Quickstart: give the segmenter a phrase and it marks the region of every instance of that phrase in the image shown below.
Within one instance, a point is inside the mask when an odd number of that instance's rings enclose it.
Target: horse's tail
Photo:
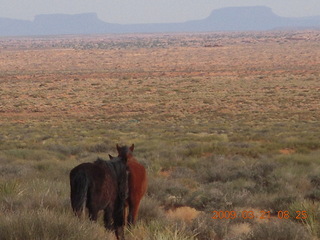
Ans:
[[[89,179],[86,173],[82,170],[77,170],[79,171],[71,171],[70,176],[71,196],[71,204],[72,208],[76,215],[80,217],[85,210],[85,206],[86,204],[89,185]]]

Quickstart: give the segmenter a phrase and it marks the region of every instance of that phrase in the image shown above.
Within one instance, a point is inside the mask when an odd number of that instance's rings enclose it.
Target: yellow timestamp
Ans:
[[[265,219],[269,219],[273,217],[275,218],[282,219],[288,219],[290,218],[299,219],[303,220],[308,218],[308,216],[307,211],[296,211],[293,213],[286,210],[282,211],[278,211],[277,214],[271,214],[271,211],[267,211],[263,210],[259,212],[254,211],[250,210],[244,210],[242,211],[212,211],[212,219],[234,219],[238,218],[247,219],[261,219],[261,220]]]

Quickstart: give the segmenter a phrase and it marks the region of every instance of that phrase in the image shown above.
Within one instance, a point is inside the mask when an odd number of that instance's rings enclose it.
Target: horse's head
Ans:
[[[119,146],[117,143],[116,147],[118,152],[118,156],[120,157],[131,158],[133,153],[134,148],[134,144],[133,143],[130,147],[126,146]]]

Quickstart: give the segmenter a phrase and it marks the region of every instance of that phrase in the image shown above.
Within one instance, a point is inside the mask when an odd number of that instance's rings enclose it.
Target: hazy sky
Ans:
[[[0,17],[33,20],[34,16],[38,14],[60,13],[73,14],[89,12],[96,12],[101,20],[112,23],[151,23],[174,22],[183,22],[189,20],[202,19],[208,16],[212,10],[232,6],[267,6],[273,9],[276,14],[286,17],[296,17],[320,15],[320,0],[0,0]]]

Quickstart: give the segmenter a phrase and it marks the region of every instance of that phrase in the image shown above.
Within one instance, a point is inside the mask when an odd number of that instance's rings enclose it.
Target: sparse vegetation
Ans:
[[[99,239],[104,238],[113,239],[113,234],[105,231],[102,222],[94,224],[76,219],[70,211],[68,171],[81,162],[92,161],[99,156],[108,160],[108,154],[116,155],[115,144],[135,144],[135,156],[147,167],[149,182],[148,192],[143,200],[138,225],[126,230],[127,239],[202,239],[320,239],[319,201],[320,197],[320,112],[319,108],[320,96],[320,52],[318,31],[295,32],[167,34],[41,37],[37,38],[2,38],[0,46],[0,233],[1,239]],[[212,219],[212,211],[234,211],[238,213],[235,219]],[[255,213],[256,218],[252,219],[240,216],[243,211]],[[288,219],[279,219],[278,211],[288,211]],[[297,211],[307,211],[307,219],[297,218]],[[270,213],[270,218],[259,219],[261,210]]]

